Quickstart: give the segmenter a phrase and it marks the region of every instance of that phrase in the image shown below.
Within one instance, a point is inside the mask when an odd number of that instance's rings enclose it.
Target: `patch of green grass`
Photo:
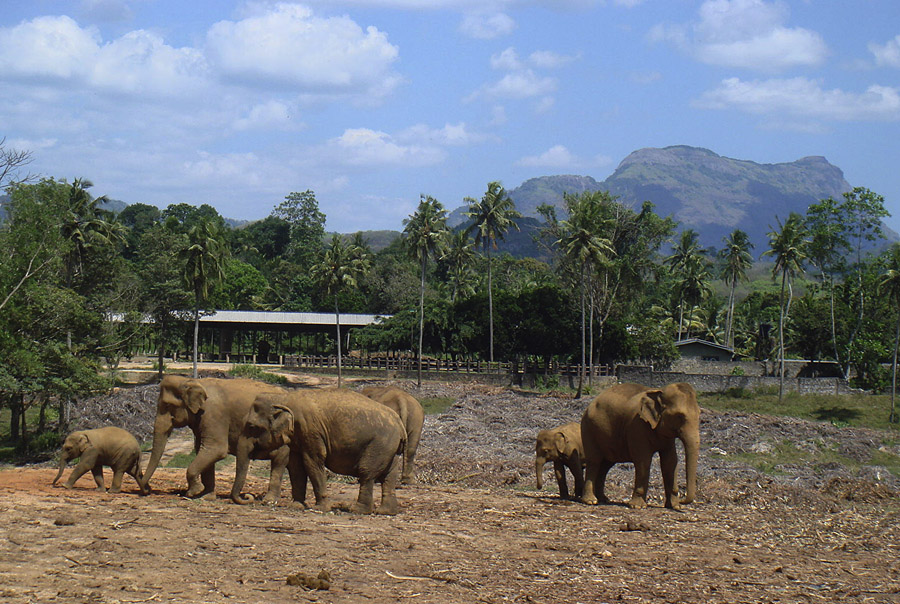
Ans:
[[[434,415],[442,413],[455,403],[455,397],[427,397],[419,400],[426,414]]]
[[[875,450],[870,461],[869,465],[882,466],[884,467],[895,476],[900,476],[900,457],[884,450]]]
[[[783,473],[779,468],[786,465],[799,464],[808,464],[819,465],[833,463],[837,463],[850,468],[857,468],[861,465],[856,461],[818,443],[814,451],[810,449],[808,442],[803,444],[807,447],[802,450],[789,441],[784,441],[773,446],[772,451],[767,453],[740,453],[727,456],[733,459],[740,460],[763,473],[777,475]]]
[[[837,426],[866,427],[900,433],[900,425],[887,422],[890,411],[890,397],[886,395],[873,395],[863,394],[839,395],[799,394],[795,392],[787,392],[779,404],[776,386],[773,393],[770,388],[753,391],[750,397],[746,391],[702,394],[697,398],[701,406],[715,410],[731,410],[794,417],[815,421],[825,421]]]
[[[265,371],[257,365],[249,364],[234,364],[228,374],[234,377],[248,378],[278,385],[288,384],[288,379],[284,376],[270,373]]]

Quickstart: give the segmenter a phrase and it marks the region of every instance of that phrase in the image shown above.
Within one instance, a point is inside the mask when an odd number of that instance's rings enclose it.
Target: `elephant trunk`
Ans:
[[[158,466],[173,428],[171,419],[167,416],[157,416],[154,427],[153,443],[150,458],[146,469],[143,475],[142,485],[145,489],[149,489],[149,482]]]
[[[52,485],[56,484],[62,475],[64,471],[69,460],[69,459],[64,452],[61,455],[57,474],[53,480]]]
[[[537,490],[541,490],[543,486],[543,469],[548,460],[539,456],[538,455],[535,462],[536,482]]]
[[[250,454],[253,448],[253,444],[251,440],[242,436],[238,442],[237,449],[235,455],[236,463],[235,476],[231,493],[231,498],[234,503],[241,504],[245,504],[250,503],[251,499],[242,495],[241,492],[244,486],[249,468]]]
[[[687,504],[692,503],[696,495],[697,471],[699,452],[699,435],[691,435],[681,439],[684,446],[685,454],[686,493],[681,502]]]

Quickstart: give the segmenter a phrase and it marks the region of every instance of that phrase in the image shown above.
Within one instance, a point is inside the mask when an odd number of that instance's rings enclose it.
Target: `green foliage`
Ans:
[[[257,365],[249,364],[234,364],[227,374],[239,378],[247,378],[278,385],[283,385],[288,383],[286,376],[270,373],[265,371]]]
[[[443,413],[453,405],[455,401],[455,397],[425,397],[418,400],[420,401],[426,414],[431,415],[435,415]]]

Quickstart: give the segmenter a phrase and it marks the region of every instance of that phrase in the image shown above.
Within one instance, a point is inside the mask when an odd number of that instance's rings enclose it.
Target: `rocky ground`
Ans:
[[[810,601],[900,602],[900,480],[871,461],[878,450],[900,456],[896,435],[785,418],[703,410],[699,500],[680,513],[662,509],[659,471],[651,476],[651,508],[635,512],[621,505],[590,507],[557,498],[549,464],[543,493],[534,489],[533,450],[536,430],[578,419],[589,399],[524,393],[473,384],[398,384],[420,397],[449,396],[456,401],[445,413],[428,416],[419,455],[419,484],[400,490],[401,514],[395,517],[354,516],[339,510],[325,515],[289,504],[237,506],[226,499],[233,471],[226,463],[218,472],[218,499],[196,501],[183,499],[184,470],[158,470],[152,496],[140,497],[130,477],[119,496],[94,491],[90,476],[83,477],[72,491],[49,487],[55,471],[49,464],[0,469],[0,599],[6,602],[227,602],[301,601],[334,602],[787,602]],[[144,438],[151,431],[156,392],[153,386],[124,389],[81,406],[72,417],[81,428],[117,422]],[[765,475],[747,464],[787,446],[795,447],[808,463],[776,464]],[[607,492],[614,501],[624,501],[630,492],[632,468],[622,464],[610,472]],[[335,477],[330,484],[340,502],[347,504],[355,498],[355,485]],[[190,432],[172,440],[170,451],[190,449]],[[266,480],[261,470],[249,487],[262,493]]]

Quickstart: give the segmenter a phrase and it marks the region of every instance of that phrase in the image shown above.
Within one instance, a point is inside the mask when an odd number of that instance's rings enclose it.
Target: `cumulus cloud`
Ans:
[[[900,67],[900,34],[894,38],[881,45],[873,42],[868,45],[869,50],[873,53],[877,64],[881,66],[896,67]]]
[[[465,15],[460,25],[460,32],[467,36],[478,39],[492,39],[508,35],[514,31],[516,27],[515,21],[508,15],[502,12],[494,12],[476,11]]]
[[[515,163],[521,166],[535,168],[541,168],[557,170],[576,170],[588,168],[593,168],[608,165],[613,161],[608,156],[598,155],[588,159],[583,159],[572,153],[563,145],[555,145],[538,155],[523,157]]]
[[[650,39],[669,42],[704,63],[770,72],[776,72],[795,67],[817,65],[823,62],[828,53],[827,45],[819,34],[804,28],[785,26],[790,12],[784,3],[762,0],[706,0],[700,8],[698,20],[688,25],[657,25],[651,30]]]
[[[99,35],[95,29],[83,29],[72,19],[66,16],[53,17],[40,17],[9,28],[0,28],[0,74],[8,77],[38,80],[61,80],[86,79],[99,50]],[[30,52],[22,52],[26,47]]]
[[[693,104],[698,107],[712,109],[736,109],[754,114],[773,114],[794,116],[807,119],[820,119],[834,121],[895,121],[900,119],[900,89],[877,85],[870,86],[864,93],[854,93],[837,89],[825,90],[818,81],[800,77],[788,79],[773,79],[757,81],[744,81],[737,78],[730,78],[722,81],[720,87],[706,93]]]
[[[235,130],[271,129],[276,128],[283,130],[295,130],[303,128],[304,124],[299,118],[297,110],[287,103],[275,100],[271,100],[253,106],[247,114],[235,120],[233,126]]]
[[[208,59],[218,74],[227,81],[251,86],[260,85],[282,87],[300,92],[345,93],[385,92],[385,81],[396,82],[400,80],[390,71],[399,49],[388,42],[386,34],[371,26],[364,30],[347,16],[323,18],[315,16],[310,9],[299,5],[278,4],[272,10],[236,22],[220,21],[209,29],[206,40]]]
[[[361,166],[383,166],[387,165],[411,167],[418,167],[432,165],[442,162],[445,158],[445,154],[438,146],[425,144],[402,144],[387,133],[364,128],[347,129],[341,136],[331,140],[326,145],[325,154],[333,160],[344,165]]]
[[[405,130],[397,135],[397,139],[406,142],[422,142],[444,146],[463,146],[485,142],[489,137],[471,130],[463,121],[457,124],[446,124],[441,128],[435,129],[423,124],[419,124]]]

